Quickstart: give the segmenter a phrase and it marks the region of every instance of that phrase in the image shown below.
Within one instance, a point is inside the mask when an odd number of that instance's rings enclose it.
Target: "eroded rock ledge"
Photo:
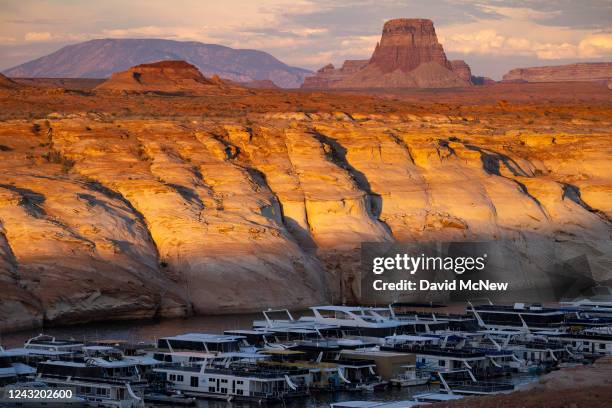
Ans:
[[[515,257],[538,265],[536,243],[543,239],[561,243],[565,255],[588,253],[595,279],[611,279],[610,219],[612,215],[609,132],[581,133],[579,122],[556,123],[565,131],[523,130],[491,135],[490,124],[469,117],[455,118],[444,115],[391,115],[291,112],[255,115],[248,123],[231,119],[201,120],[106,120],[85,115],[55,116],[47,120],[0,122],[0,330],[23,328],[52,323],[250,311],[279,306],[298,308],[322,301],[356,300],[355,273],[361,241],[405,241],[494,239],[507,238],[520,243]]]

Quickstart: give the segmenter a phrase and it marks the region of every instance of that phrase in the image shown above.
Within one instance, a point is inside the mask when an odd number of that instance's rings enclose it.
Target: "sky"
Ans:
[[[433,20],[438,37],[450,59],[464,59],[472,68],[473,74],[499,78],[511,68],[593,61],[612,61],[612,0],[483,0],[474,2],[461,0],[227,0],[96,0],[0,0],[0,71],[52,52],[66,45],[97,38],[160,38],[221,44],[235,48],[250,48],[268,52],[287,64],[315,70],[330,62],[338,66],[346,59],[368,59],[380,37],[384,21],[394,18],[428,18]]]

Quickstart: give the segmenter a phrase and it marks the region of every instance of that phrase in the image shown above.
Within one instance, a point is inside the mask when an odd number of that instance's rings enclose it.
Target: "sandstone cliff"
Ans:
[[[524,68],[513,69],[503,76],[503,81],[547,82],[585,81],[607,81],[612,80],[612,62],[606,62],[602,63],[581,63],[565,65]]]
[[[469,85],[471,73],[465,61],[455,61],[455,66],[447,59],[442,46],[438,41],[432,21],[425,19],[395,19],[387,21],[384,25],[381,38],[369,61],[346,61],[341,69],[335,69],[331,64],[318,71],[315,76],[306,78],[302,88],[398,88],[407,87],[430,88],[459,87]]]
[[[467,82],[472,82],[472,75],[471,70],[468,64],[463,60],[453,60],[449,62],[451,63],[452,71],[456,73],[459,77]]]
[[[356,103],[352,112],[287,112],[251,114],[247,123],[235,116],[186,117],[175,119],[135,119],[89,114],[53,114],[34,122],[23,119],[0,122],[0,327],[4,329],[80,321],[251,311],[276,306],[301,307],[323,301],[356,301],[360,297],[357,269],[361,241],[511,240],[510,257],[526,275],[511,277],[516,283],[529,280],[529,272],[542,267],[542,251],[553,245],[560,260],[586,254],[596,281],[610,279],[611,190],[609,118],[591,122],[568,115],[521,117],[524,107],[510,114],[505,104],[490,116],[454,116],[448,113],[360,113],[363,104]],[[168,98],[174,107],[182,99]],[[189,98],[189,106],[199,103],[197,98]],[[141,104],[141,94],[130,98]]]

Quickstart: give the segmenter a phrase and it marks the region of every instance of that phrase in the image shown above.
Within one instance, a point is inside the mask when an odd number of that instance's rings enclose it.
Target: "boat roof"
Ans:
[[[393,336],[387,336],[386,339],[400,340],[409,341],[434,341],[438,339],[438,337],[430,336],[407,335],[406,335],[397,335]]]
[[[266,348],[261,351],[261,352],[265,354],[274,355],[297,355],[306,354],[302,351],[293,350],[287,349],[280,349]]]
[[[187,341],[191,341],[207,343],[219,343],[234,342],[238,340],[245,339],[245,336],[230,335],[226,335],[206,333],[187,333],[179,335],[165,337],[161,337],[160,340],[170,340]]]
[[[406,356],[410,354],[405,353],[389,351],[374,350],[362,349],[358,349],[354,350],[340,350],[340,354],[348,355],[349,358],[356,355],[362,355],[374,357],[377,356],[384,357]]]
[[[316,330],[307,328],[297,327],[279,327],[277,328],[267,328],[271,334],[280,333],[306,334],[318,334]]]
[[[441,401],[446,401],[455,400],[463,398],[463,396],[459,395],[452,394],[438,393],[425,393],[423,394],[415,395],[414,398],[417,399],[423,399]]]
[[[335,311],[350,312],[373,311],[384,311],[389,312],[389,309],[385,307],[374,307],[352,306],[345,306],[327,305],[322,306],[314,306],[309,308],[312,310],[320,310]]]
[[[83,350],[88,351],[115,351],[119,352],[121,350],[116,349],[115,347],[107,346],[95,345],[91,345],[93,346],[87,346],[83,347]]]
[[[481,312],[499,313],[506,314],[514,314],[518,313],[526,315],[562,315],[566,313],[558,309],[543,307],[540,305],[528,305],[520,303],[512,305],[490,305],[486,304],[474,306],[474,309]],[[472,312],[471,308],[466,311]]]
[[[126,360],[135,362],[135,364],[144,366],[146,365],[150,365],[152,366],[161,364],[159,363],[161,362],[157,360],[152,357],[146,356],[128,356],[130,357],[125,357]]]
[[[345,401],[332,403],[331,406],[333,408],[408,408],[413,407],[420,404],[413,401],[403,400],[405,401],[367,401],[358,400],[354,401]]]
[[[226,335],[268,335],[273,334],[273,332],[265,330],[265,329],[258,330],[254,329],[250,330],[244,329],[237,329],[235,330],[225,330],[224,333]]]
[[[259,353],[237,352],[229,352],[225,353],[222,353],[216,356],[219,358],[229,357],[230,358],[240,358],[257,359],[261,359],[270,358],[267,355]]]
[[[210,353],[185,350],[187,351],[174,350],[172,351],[164,349],[165,350],[158,350],[160,349],[151,351],[155,354],[156,353],[170,355],[190,357],[211,358],[216,358],[218,357],[216,353]]]
[[[2,355],[10,357],[33,355],[49,357],[52,356],[61,356],[70,355],[74,352],[64,351],[60,351],[44,349],[28,348],[14,348],[12,349],[5,349],[2,353]]]

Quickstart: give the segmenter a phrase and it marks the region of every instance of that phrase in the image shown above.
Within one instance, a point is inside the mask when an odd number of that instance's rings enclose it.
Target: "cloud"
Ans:
[[[24,36],[24,40],[29,42],[44,41],[49,41],[53,39],[53,35],[49,32],[27,32]]]
[[[578,51],[582,58],[608,58],[612,57],[612,34],[596,34],[598,35],[593,35],[586,38],[581,41],[578,46]]]
[[[612,57],[612,34],[588,35],[578,43],[562,42],[554,43],[535,41],[526,37],[503,35],[491,28],[470,33],[455,34],[441,37],[445,50],[465,54],[476,54],[494,56],[509,56],[513,55],[528,56],[532,55],[545,60],[566,59],[571,58],[582,59]]]
[[[180,8],[161,0],[106,0],[85,5],[71,0],[55,0],[52,4],[43,0],[4,0],[2,23],[0,27],[0,45],[7,47],[20,46],[32,54],[28,56],[17,55],[13,50],[0,56],[0,63],[8,67],[51,52],[68,43],[103,37],[118,38],[160,38],[221,44],[236,48],[252,48],[267,51],[286,63],[316,69],[329,62],[339,65],[346,59],[369,58],[380,36],[382,25],[388,19],[402,17],[432,18],[446,51],[460,58],[477,61],[484,66],[487,58],[493,68],[501,60],[512,69],[512,58],[521,63],[567,59],[584,60],[611,58],[610,46],[609,17],[612,7],[610,0],[596,0],[552,2],[541,0],[480,0],[476,2],[461,0],[356,0],[349,2],[342,0],[276,0],[205,2],[198,0],[180,0]]]

